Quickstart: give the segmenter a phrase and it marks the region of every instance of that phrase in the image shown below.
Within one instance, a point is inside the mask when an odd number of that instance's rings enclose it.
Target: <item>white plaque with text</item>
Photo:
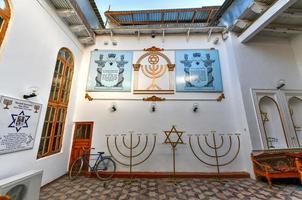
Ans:
[[[0,154],[2,154],[14,152],[33,148],[35,138],[41,110],[42,106],[41,104],[36,103],[24,100],[17,99],[5,96],[0,96]]]

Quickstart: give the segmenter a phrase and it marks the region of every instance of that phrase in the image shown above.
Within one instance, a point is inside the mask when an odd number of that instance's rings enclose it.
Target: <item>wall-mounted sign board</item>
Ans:
[[[220,65],[219,54],[218,50],[214,50],[192,50],[176,51],[176,91],[179,92],[222,92],[223,90],[221,72]]]
[[[0,154],[9,153],[33,148],[35,138],[41,110],[42,106],[41,104],[35,103],[28,101],[13,98],[5,96],[0,96]]]
[[[131,85],[132,63],[132,51],[109,51],[111,52],[105,51],[96,50],[91,52],[90,69],[87,82],[87,86],[86,90],[92,92],[120,91],[126,91],[131,92]]]

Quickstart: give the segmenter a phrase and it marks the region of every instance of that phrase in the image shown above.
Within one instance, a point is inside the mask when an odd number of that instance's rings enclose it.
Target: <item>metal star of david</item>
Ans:
[[[176,131],[178,130],[174,127],[176,126],[172,126],[172,129],[169,131],[164,131],[164,132],[166,136],[166,140],[165,138],[164,144],[169,144],[174,148],[179,144],[184,144],[184,143],[181,137],[182,137],[182,136],[184,132],[185,131]],[[177,135],[177,139],[176,141],[172,141],[170,137],[171,137],[171,134],[175,134]]]

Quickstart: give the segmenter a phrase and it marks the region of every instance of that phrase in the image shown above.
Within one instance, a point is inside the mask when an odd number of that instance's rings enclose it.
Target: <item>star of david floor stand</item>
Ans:
[[[173,164],[173,181],[176,186],[176,169],[175,154],[176,148],[178,144],[185,144],[182,139],[182,134],[183,136],[184,131],[177,131],[177,130],[173,124],[171,131],[164,131],[166,137],[164,143],[165,144],[170,144],[172,148]],[[173,135],[177,136],[176,137],[176,139],[172,139]]]

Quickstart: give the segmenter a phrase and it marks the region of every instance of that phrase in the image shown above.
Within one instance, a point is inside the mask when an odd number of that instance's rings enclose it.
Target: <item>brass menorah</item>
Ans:
[[[127,144],[125,139],[126,135],[127,134],[122,134],[122,144],[124,147],[124,151],[121,150],[120,146],[117,141],[119,139],[117,139],[119,135],[114,135],[114,143],[116,151],[119,155],[119,157],[126,159],[130,160],[128,161],[130,162],[126,163],[122,160],[120,160],[117,156],[113,154],[113,152],[110,147],[109,140],[109,139],[111,135],[106,135],[107,139],[107,147],[109,152],[114,160],[118,163],[125,166],[129,167],[130,178],[131,176],[132,178],[132,171],[133,167],[137,166],[143,163],[147,160],[148,160],[154,150],[156,142],[156,134],[153,134],[154,138],[152,147],[150,151],[146,156],[146,157],[139,159],[140,156],[146,151],[147,147],[149,144],[149,136],[145,134],[145,143],[142,148],[138,153],[134,153],[134,151],[138,150],[141,143],[141,138],[142,134],[137,134],[137,140],[136,144],[134,144],[133,137],[133,132],[130,132],[129,137],[130,144]]]
[[[222,167],[228,165],[234,161],[238,155],[240,150],[240,134],[229,134],[227,135],[229,142],[229,146],[227,147],[225,152],[221,152],[224,146],[225,142],[224,143],[225,139],[226,136],[222,134],[220,136],[220,144],[218,145],[216,136],[215,131],[212,131],[212,138],[213,144],[210,144],[208,139],[208,135],[204,135],[204,140],[206,145],[212,152],[213,153],[208,153],[201,144],[200,139],[200,135],[196,135],[198,146],[201,152],[206,156],[211,159],[214,159],[214,163],[212,160],[212,162],[204,160],[198,156],[196,152],[193,148],[192,141],[192,135],[189,135],[189,142],[192,152],[197,159],[201,162],[209,166],[212,166],[217,168],[217,172],[219,175],[220,171],[220,167]],[[237,149],[235,154],[231,158],[230,160],[222,162],[221,159],[229,155],[233,146],[233,136],[236,136],[238,145],[237,144]]]
[[[152,80],[151,86],[147,87],[147,90],[161,90],[161,89],[156,83],[156,79],[157,79],[164,75],[166,71],[167,67],[166,67],[163,65],[158,65],[159,59],[159,58],[157,55],[153,54],[151,54],[148,59],[148,63],[149,61],[150,65],[144,65],[142,66],[142,70],[143,74]]]

